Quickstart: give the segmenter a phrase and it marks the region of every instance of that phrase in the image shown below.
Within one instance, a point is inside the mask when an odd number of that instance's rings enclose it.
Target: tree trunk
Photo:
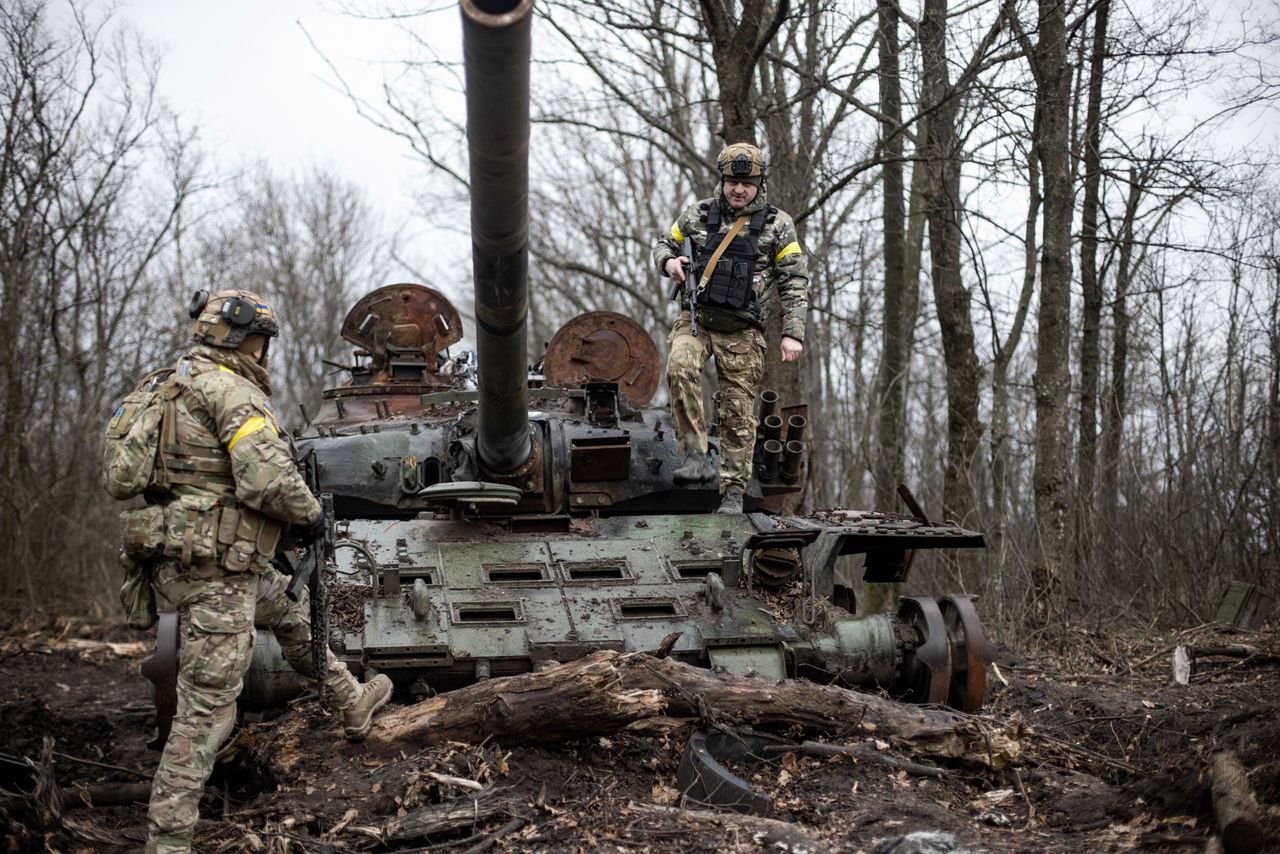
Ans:
[[[1036,79],[1038,120],[1035,143],[1043,174],[1044,213],[1041,262],[1041,291],[1037,333],[1038,353],[1033,382],[1036,404],[1034,490],[1036,521],[1032,579],[1042,612],[1056,600],[1066,563],[1068,542],[1070,463],[1068,413],[1070,389],[1069,356],[1071,259],[1070,252],[1073,205],[1073,183],[1070,167],[1069,132],[1071,77],[1067,59],[1066,7],[1055,0],[1039,0],[1039,39],[1031,56]]]
[[[1119,499],[1119,464],[1126,411],[1129,319],[1127,303],[1134,251],[1133,226],[1143,189],[1138,170],[1131,168],[1129,172],[1129,191],[1118,237],[1115,291],[1111,314],[1113,333],[1110,373],[1110,389],[1104,402],[1101,459],[1100,517],[1104,539],[1104,553],[1110,563],[1118,560],[1116,528]]]
[[[380,715],[367,743],[374,751],[399,752],[408,745],[436,744],[454,740],[476,743],[492,738],[505,745],[554,743],[607,734],[641,719],[659,716],[700,717],[703,721],[809,733],[871,732],[921,755],[999,767],[1018,756],[1017,730],[996,732],[967,715],[899,703],[875,695],[798,679],[779,680],[720,672],[646,654],[603,651],[537,672],[488,680]],[[265,743],[254,750],[266,760],[288,750],[282,744]]]
[[[775,296],[768,312],[763,386],[779,393],[779,407],[809,404],[808,464],[805,468],[799,491],[783,498],[782,512],[799,513],[808,493],[808,480],[817,455],[818,426],[823,404],[821,385],[812,381],[823,350],[816,346],[816,324],[810,319],[806,326],[804,356],[795,362],[782,362],[780,351],[782,316],[780,301]],[[770,111],[763,121],[768,146],[769,168],[769,197],[772,204],[789,211],[808,207],[808,192],[812,185],[814,139],[819,122],[816,99],[805,99],[791,108]],[[768,94],[773,104],[783,105],[789,102],[785,75],[763,55],[758,64],[762,91]],[[813,66],[809,73],[818,75],[818,47],[822,17],[815,1],[805,9],[807,26],[794,36],[805,40],[805,55]],[[808,223],[802,219],[795,223],[799,242],[809,256],[811,284],[815,279],[817,263],[807,239]],[[818,297],[810,293],[811,303]]]
[[[1264,447],[1264,472],[1266,477],[1263,495],[1267,498],[1266,525],[1267,552],[1272,555],[1280,554],[1280,494],[1276,494],[1280,487],[1280,256],[1273,252],[1269,263],[1270,299],[1267,338],[1267,350],[1270,366],[1268,372],[1266,410],[1266,437]]]
[[[923,81],[922,106],[929,115],[924,155],[928,175],[924,192],[929,234],[931,273],[944,353],[948,402],[947,451],[943,495],[943,516],[948,520],[970,528],[976,524],[982,480],[977,461],[982,426],[979,415],[979,369],[975,350],[969,293],[962,281],[960,270],[961,235],[958,214],[960,206],[960,156],[956,125],[959,96],[948,82],[946,48],[947,0],[926,0],[920,31]]]
[[[875,505],[886,510],[896,507],[896,486],[904,480],[905,386],[910,355],[904,319],[906,298],[906,252],[902,116],[897,7],[893,0],[877,0],[879,70],[880,152],[885,161],[882,167],[883,295],[884,314],[881,363],[877,381],[878,414],[874,458]]]
[[[1009,476],[1009,400],[1008,373],[1010,364],[1019,344],[1035,288],[1037,247],[1036,232],[1041,201],[1039,188],[1040,178],[1034,147],[1027,152],[1029,200],[1024,235],[1024,275],[1014,320],[1005,341],[998,348],[994,359],[992,387],[992,519],[989,527],[991,542],[989,565],[989,580],[994,604],[998,611],[1004,607],[1005,601],[1002,592],[1006,555],[1005,533],[1008,513],[1007,484]]]
[[[1089,73],[1088,94],[1083,160],[1084,166],[1084,196],[1082,208],[1081,243],[1082,324],[1081,335],[1081,374],[1078,429],[1076,511],[1076,556],[1078,564],[1093,564],[1096,507],[1094,503],[1095,469],[1098,447],[1097,424],[1102,288],[1098,279],[1097,258],[1097,225],[1099,210],[1099,191],[1102,175],[1100,150],[1101,140],[1101,105],[1106,46],[1109,0],[1101,0],[1096,11]]]
[[[755,127],[758,116],[752,102],[751,94],[756,62],[786,16],[789,4],[784,0],[773,11],[765,0],[743,0],[741,11],[736,20],[730,5],[716,0],[700,0],[699,4],[710,43],[719,92],[723,123],[720,133],[726,143],[755,141]]]
[[[589,656],[542,671],[483,681],[380,716],[369,744],[397,751],[401,744],[440,743],[451,740],[479,743],[489,738],[500,738],[505,744],[542,744],[611,733],[631,722],[660,714],[666,705],[658,690],[628,688],[621,683],[619,654],[608,652]]]
[[[1259,807],[1252,793],[1245,770],[1236,752],[1227,750],[1213,753],[1209,760],[1213,806],[1224,849],[1233,854],[1252,854],[1262,850],[1265,840],[1259,817]]]

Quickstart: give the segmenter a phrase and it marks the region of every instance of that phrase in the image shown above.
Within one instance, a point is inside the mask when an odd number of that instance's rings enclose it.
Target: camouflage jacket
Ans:
[[[316,518],[322,509],[295,465],[290,446],[282,435],[269,401],[270,386],[266,370],[238,351],[197,345],[179,363],[179,373],[189,378],[176,400],[177,439],[183,445],[227,453],[230,464],[230,481],[211,474],[203,484],[174,484],[170,490],[175,494],[213,494],[224,506],[245,505],[281,522],[304,524]]]
[[[808,297],[808,281],[807,258],[800,246],[795,226],[789,214],[777,209],[776,215],[764,225],[758,243],[758,254],[754,270],[753,289],[767,312],[770,310],[772,293],[776,288],[782,309],[782,334],[800,341],[804,339]],[[733,211],[724,198],[722,184],[717,184],[715,197],[698,202],[683,212],[671,227],[670,232],[659,237],[653,252],[653,258],[661,274],[666,276],[665,265],[669,259],[681,256],[680,243],[689,235],[700,249],[707,245],[707,223],[703,220],[709,205],[720,204],[721,216],[719,232],[727,232],[739,216],[753,214],[768,203],[764,187],[752,202],[740,211]],[[744,319],[750,319],[750,313],[743,310]]]

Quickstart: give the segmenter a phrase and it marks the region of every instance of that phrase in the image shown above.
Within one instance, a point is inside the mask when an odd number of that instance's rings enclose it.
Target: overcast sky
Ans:
[[[399,38],[391,25],[357,20],[332,12],[333,4],[310,0],[227,0],[216,3],[174,2],[170,0],[125,0],[119,14],[163,52],[160,85],[166,100],[187,120],[199,122],[202,140],[223,169],[260,155],[282,169],[314,160],[332,167],[367,190],[371,202],[399,219],[412,208],[412,188],[423,167],[407,158],[407,146],[358,117],[348,98],[333,89],[332,76],[302,30],[303,25],[357,91],[375,97],[383,77],[377,59],[394,59]]]

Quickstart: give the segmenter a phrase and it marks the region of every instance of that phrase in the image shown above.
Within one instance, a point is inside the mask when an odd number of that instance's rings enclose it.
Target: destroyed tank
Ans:
[[[837,559],[861,554],[865,583],[903,582],[919,549],[982,547],[982,534],[930,522],[904,491],[914,515],[844,510],[797,516],[778,512],[805,480],[805,407],[779,408],[776,393],[762,393],[754,478],[747,487],[744,514],[718,514],[718,486],[676,486],[671,479],[679,454],[668,411],[651,405],[658,385],[660,356],[648,332],[626,316],[601,311],[573,318],[554,335],[536,372],[528,358],[528,163],[531,0],[462,0],[475,302],[475,354],[452,352],[465,335],[460,314],[441,292],[421,284],[388,284],[359,299],[342,322],[340,335],[355,348],[344,385],[324,391],[322,407],[297,439],[321,492],[332,496],[336,548],[330,568],[331,648],[355,670],[390,675],[402,697],[421,696],[582,657],[599,650],[642,651],[662,648],[686,663],[735,671],[883,688],[902,698],[974,711],[982,702],[988,650],[973,603],[966,596],[905,597],[896,613],[855,616],[854,589],[837,580]],[[261,632],[242,700],[250,707],[275,706],[306,687],[282,660],[271,636]]]

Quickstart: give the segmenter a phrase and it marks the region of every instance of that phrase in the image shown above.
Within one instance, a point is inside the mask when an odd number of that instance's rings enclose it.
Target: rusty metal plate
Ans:
[[[427,365],[427,370],[434,374],[435,355],[463,337],[462,320],[457,310],[443,294],[425,285],[410,283],[399,283],[378,288],[357,301],[343,321],[341,332],[342,338],[369,353],[375,374],[385,370],[389,354],[406,354],[417,350]]]
[[[648,332],[634,320],[620,313],[599,311],[578,315],[560,328],[549,343],[544,360],[544,374],[549,385],[576,388],[592,381],[615,382],[622,393],[626,394],[634,407],[648,404],[656,392],[660,374],[660,358],[657,348]]]
[[[951,646],[952,676],[947,704],[968,713],[975,713],[981,709],[985,690],[987,666],[994,658],[993,651],[986,639],[971,595],[953,594],[942,597],[939,604],[946,625],[948,641]]]

